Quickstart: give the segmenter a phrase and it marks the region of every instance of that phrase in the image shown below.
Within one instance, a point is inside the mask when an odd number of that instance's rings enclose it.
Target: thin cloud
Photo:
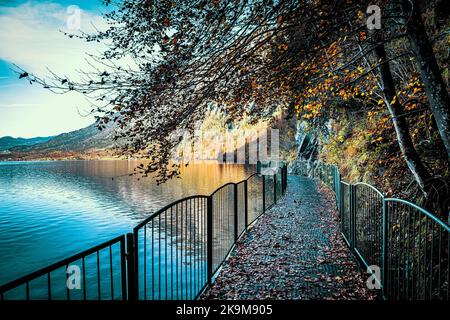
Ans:
[[[0,108],[12,108],[25,107],[36,106],[39,104],[31,103],[18,103],[14,104],[0,104]]]
[[[0,58],[16,64],[32,72],[40,74],[48,74],[47,67],[58,73],[76,78],[77,70],[85,66],[86,53],[95,53],[104,49],[104,45],[97,43],[88,43],[82,40],[68,37],[62,33],[67,30],[68,19],[73,19],[74,12],[56,3],[33,3],[29,2],[19,6],[5,9],[0,17],[0,43],[5,44],[0,47]],[[92,25],[99,29],[103,29],[105,25],[103,17],[81,10],[80,15],[80,24],[81,30],[88,32],[94,31]]]
[[[76,71],[85,67],[86,52],[95,53],[102,50],[103,46],[97,43],[88,43],[78,39],[66,37],[60,30],[66,31],[68,13],[67,8],[57,3],[35,3],[29,2],[15,7],[2,8],[0,16],[0,59],[12,64],[16,64],[29,72],[44,76],[48,75],[47,67],[58,74],[74,77],[78,75]],[[2,80],[0,87],[0,136],[11,135],[30,137],[34,136],[51,135],[74,130],[87,126],[93,122],[93,117],[80,117],[77,108],[83,110],[91,107],[83,96],[75,93],[62,95],[56,95],[37,86],[31,86],[25,81],[18,82],[18,78],[11,77],[7,80]],[[104,22],[101,16],[83,10],[81,14],[81,27],[83,31],[89,32],[92,24],[101,29]],[[4,82],[13,80],[13,83]]]

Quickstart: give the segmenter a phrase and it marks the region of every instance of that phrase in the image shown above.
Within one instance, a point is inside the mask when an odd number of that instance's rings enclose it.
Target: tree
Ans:
[[[105,16],[111,25],[107,31],[92,35],[84,34],[78,36],[89,41],[106,41],[110,47],[101,56],[92,58],[95,69],[85,73],[79,82],[56,76],[51,82],[27,73],[24,77],[53,90],[64,91],[76,90],[96,97],[100,105],[91,112],[96,113],[99,129],[113,120],[119,127],[118,137],[126,140],[124,152],[135,153],[144,151],[153,161],[143,172],[158,172],[162,181],[177,174],[177,167],[168,170],[170,152],[180,141],[175,132],[180,129],[192,130],[211,106],[221,106],[235,119],[246,116],[257,118],[270,118],[277,108],[296,108],[297,115],[317,125],[324,122],[317,120],[326,116],[332,102],[357,104],[363,111],[372,109],[380,98],[389,112],[396,130],[398,145],[419,186],[425,191],[425,182],[431,175],[423,164],[411,138],[404,110],[422,93],[418,90],[412,97],[404,95],[396,88],[415,71],[408,58],[410,52],[391,48],[408,34],[412,40],[423,31],[410,30],[404,33],[404,24],[398,26],[399,2],[379,1],[387,27],[380,31],[384,36],[380,39],[376,33],[368,33],[364,13],[371,1],[321,0],[317,1],[259,0],[249,2],[244,0],[222,1],[218,0],[178,1],[128,0],[114,4],[118,8]],[[432,102],[437,124],[445,122],[441,99],[428,99]],[[135,67],[125,67],[119,62],[125,58],[133,60]],[[439,82],[436,72],[432,72],[434,80],[429,82]],[[428,96],[435,92],[426,84]],[[422,112],[417,108],[409,112]]]
[[[417,62],[425,88],[429,102],[430,107],[432,111],[438,127],[441,138],[444,144],[449,158],[450,158],[450,98],[434,53],[422,20],[419,1],[415,0],[403,0],[402,4],[406,21],[406,32],[410,41],[411,47]]]

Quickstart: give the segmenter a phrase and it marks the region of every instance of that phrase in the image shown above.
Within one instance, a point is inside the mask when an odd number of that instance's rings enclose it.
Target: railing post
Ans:
[[[277,176],[276,172],[273,176],[273,182],[274,198],[274,204],[276,204],[277,200]]]
[[[235,183],[234,186],[234,241],[236,244],[238,237],[238,196],[238,184]]]
[[[287,178],[288,174],[287,169],[287,165],[285,165],[284,168],[284,185],[285,183],[283,194],[286,192],[287,188]]]
[[[261,174],[261,161],[257,161],[256,168],[256,173]]]
[[[283,184],[284,178],[283,179],[284,175],[284,167],[280,167],[279,170],[280,168],[280,172],[281,180],[280,178],[281,188],[281,195],[283,194],[284,186],[284,182]]]
[[[355,185],[351,184],[349,186],[349,194],[350,212],[349,230],[350,232],[349,237],[350,247],[352,251],[354,248],[354,228],[353,230],[354,222],[354,186]]]
[[[341,195],[342,191],[341,184],[341,180],[339,171],[337,171],[337,185],[338,183],[337,190],[338,208],[339,215],[340,219],[342,216],[342,212],[343,200]]]
[[[265,212],[265,207],[266,209],[265,204],[265,177],[266,176],[262,175],[262,182],[263,186],[262,191],[262,196],[263,210],[261,211]]]
[[[356,189],[357,187],[356,185],[352,185],[353,206],[352,219],[352,235],[353,249],[355,249],[357,247],[356,242],[356,223],[357,205],[357,193]]]
[[[121,287],[122,291],[121,292],[122,296],[122,300],[128,300],[127,296],[127,271],[126,266],[127,262],[127,253],[125,243],[126,237],[122,237],[121,241],[120,242],[121,264]]]
[[[382,221],[383,225],[382,232],[382,253],[381,260],[382,264],[381,269],[381,275],[382,293],[382,297],[386,299],[386,295],[387,267],[387,262],[388,234],[388,211],[386,202],[384,198],[382,198]]]
[[[245,229],[247,229],[248,225],[248,182],[246,179],[244,182],[244,203],[245,209],[244,213],[245,219]]]
[[[131,233],[126,233],[126,240],[127,250],[126,254],[127,268],[127,274],[128,296],[128,300],[137,300],[137,289],[136,284],[138,279],[136,278],[135,271],[136,266],[135,265],[135,256],[136,254],[134,244],[134,235]]]
[[[209,286],[212,282],[213,272],[213,265],[212,267],[213,261],[213,209],[212,196],[207,197],[207,272],[208,282]]]

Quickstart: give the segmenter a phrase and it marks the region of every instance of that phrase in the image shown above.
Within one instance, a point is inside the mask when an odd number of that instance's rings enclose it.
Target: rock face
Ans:
[[[318,154],[319,140],[317,131],[314,129],[308,129],[306,123],[300,120],[297,124],[297,128],[296,141],[298,146],[297,155],[297,161],[295,161],[291,167],[291,173],[296,174],[300,173],[300,170],[307,170],[307,173],[311,171],[314,166],[314,162],[318,159]],[[306,167],[304,166],[300,167],[300,162],[306,163]]]

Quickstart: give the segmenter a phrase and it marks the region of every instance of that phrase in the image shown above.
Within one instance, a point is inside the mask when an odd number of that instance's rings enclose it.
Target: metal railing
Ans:
[[[251,225],[285,193],[287,186],[287,166],[283,164],[273,170],[271,175],[256,173],[237,183],[228,183],[222,186],[209,195],[196,195],[177,200],[154,213],[135,227],[132,233],[123,235],[6,284],[0,287],[0,296],[2,300],[11,299],[48,299],[79,300],[102,299],[188,300],[198,298],[205,289],[210,285],[239,238]],[[75,267],[80,269],[80,287],[75,290],[68,289],[72,274],[68,271]]]
[[[8,283],[0,287],[0,294],[1,300],[11,299],[26,300],[99,300],[106,299],[110,300],[119,299],[127,300],[127,294],[125,236],[123,235],[106,242],[53,264]],[[80,284],[79,290],[71,290],[69,286],[72,282],[71,275],[79,276],[73,282],[74,285]]]
[[[342,181],[337,166],[318,162],[313,163],[299,162],[298,166],[300,173],[320,180],[335,191],[340,218],[342,235],[362,267],[374,270],[373,266],[377,266],[382,273],[373,275],[382,289],[383,299],[402,300],[420,299],[425,300],[439,299],[450,300],[450,279],[449,256],[450,244],[450,227],[431,213],[415,204],[405,200],[394,198],[386,198],[382,192],[369,184],[359,182],[352,184]]]

